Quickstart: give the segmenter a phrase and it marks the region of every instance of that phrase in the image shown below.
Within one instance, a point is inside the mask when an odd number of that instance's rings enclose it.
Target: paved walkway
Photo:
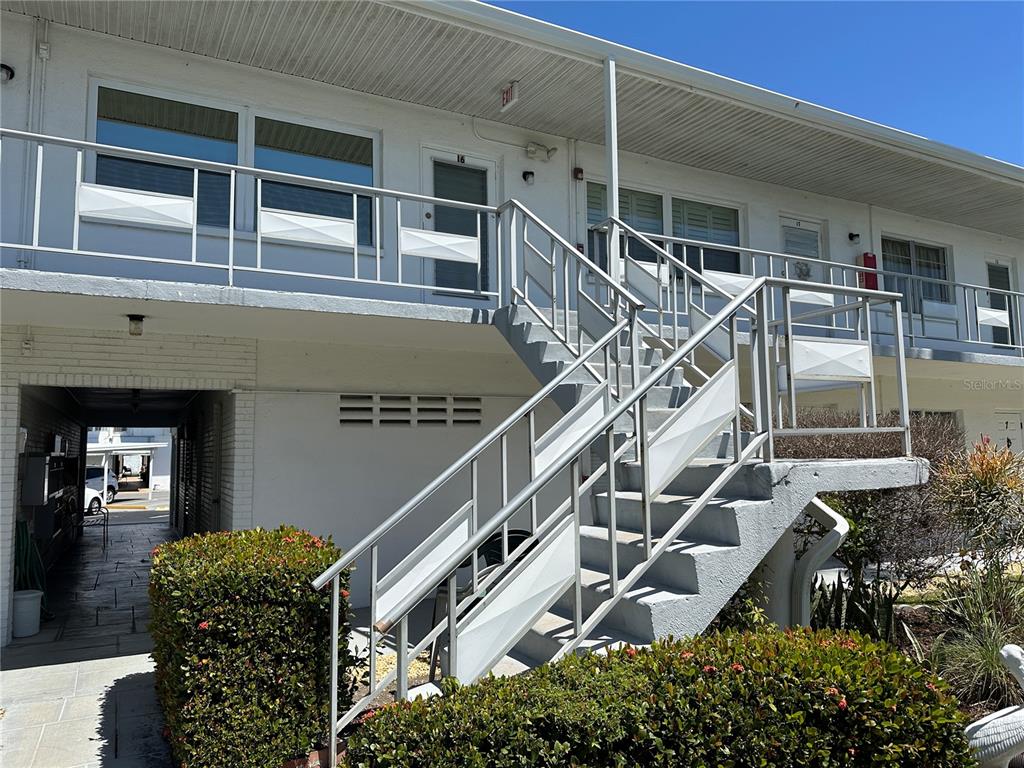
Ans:
[[[149,618],[148,585],[151,548],[174,535],[165,524],[110,525],[108,546],[104,551],[100,527],[87,527],[80,542],[48,576],[48,609],[54,616],[44,623],[38,636],[16,640],[1,652],[0,706],[6,711],[0,723],[0,765],[21,768],[167,768],[171,764],[162,733],[163,725],[153,688],[152,642],[146,631]]]

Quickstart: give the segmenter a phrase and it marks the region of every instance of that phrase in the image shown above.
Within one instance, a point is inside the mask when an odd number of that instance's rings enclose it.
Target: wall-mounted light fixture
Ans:
[[[5,83],[14,79],[15,73],[14,68],[6,64],[0,64],[0,82]]]
[[[858,244],[860,241],[860,234],[851,232],[848,235],[849,242],[853,244]]]
[[[581,167],[575,167],[572,171],[572,178],[576,181],[583,181],[585,177],[584,169]]]
[[[535,172],[531,170],[525,170],[522,174],[523,181],[528,185],[533,185],[535,180]]]
[[[143,322],[146,316],[139,314],[129,314],[127,317],[129,322],[128,327],[129,336],[143,336]]]

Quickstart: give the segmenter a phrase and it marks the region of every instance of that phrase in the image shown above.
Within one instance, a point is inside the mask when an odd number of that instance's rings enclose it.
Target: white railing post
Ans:
[[[236,174],[236,170],[231,170],[229,176],[229,210],[228,233],[228,286],[234,286],[234,260],[235,228],[236,223],[235,218]]]
[[[900,299],[893,300],[894,308],[894,326],[896,346],[896,375],[897,393],[899,401],[900,425],[903,429],[903,444],[905,455],[910,456],[912,451],[908,402],[908,393],[906,373],[906,362],[902,324],[902,311]]]
[[[40,229],[41,209],[42,176],[43,166],[44,146],[42,142],[38,142],[37,147],[34,193],[33,216],[33,233],[32,242],[33,246],[38,246]]]
[[[74,192],[74,216],[73,227],[72,250],[77,251],[79,247],[80,223],[80,192],[82,180],[83,168],[83,150],[77,149],[76,154],[75,189]]]
[[[757,360],[757,378],[754,383],[758,390],[760,403],[758,431],[766,436],[762,456],[767,463],[774,459],[773,437],[773,420],[771,410],[773,387],[773,378],[777,375],[774,367],[770,364],[769,315],[769,303],[772,289],[766,285],[756,296],[756,318],[757,326],[755,359]]]
[[[456,573],[452,572],[447,581],[447,606],[448,632],[449,640],[448,645],[447,676],[457,677],[457,660],[458,630],[457,617],[458,587]],[[433,674],[433,668],[430,673]]]
[[[262,218],[261,214],[262,202],[262,178],[257,176],[256,183],[256,266],[257,270],[262,269]]]
[[[199,206],[198,202],[199,192],[199,169],[194,167],[193,172],[192,218],[191,241],[191,262],[195,263],[197,260],[198,217]]]
[[[608,258],[607,272],[616,282],[620,282],[622,277],[620,273],[618,232],[615,221],[619,219],[619,200],[618,196],[619,180],[617,122],[617,86],[616,63],[614,57],[607,57],[604,63],[605,137],[606,167],[607,184],[606,188],[607,214],[612,220],[609,225],[606,250]]]
[[[582,629],[583,617],[581,565],[581,544],[580,529],[581,525],[580,480],[581,461],[579,455],[570,464],[571,502],[573,520],[574,542],[574,608],[573,612],[574,632],[577,636]]]
[[[378,572],[379,554],[378,545],[374,544],[370,549],[370,617],[368,634],[369,646],[369,658],[368,662],[370,683],[369,684],[371,690],[376,684],[377,661],[376,657],[377,639],[376,635],[377,609],[377,598]]]
[[[337,765],[338,684],[339,666],[338,662],[339,632],[340,574],[334,577],[331,582],[331,626],[330,649],[331,656],[330,663],[330,693],[329,714],[330,718],[329,739],[330,766]],[[369,685],[373,686],[372,680]]]
[[[352,211],[353,233],[353,274],[355,279],[359,280],[359,232],[358,209],[358,198],[356,193],[352,193]]]
[[[408,649],[408,615],[406,614],[399,620],[396,636],[396,648],[397,656],[396,660],[397,680],[396,701],[408,700],[408,668],[409,664]]]

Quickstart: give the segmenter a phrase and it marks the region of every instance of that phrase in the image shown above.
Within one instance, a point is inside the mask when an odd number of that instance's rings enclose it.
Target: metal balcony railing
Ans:
[[[633,252],[633,262],[650,266],[654,245],[682,261],[728,293],[733,293],[754,278],[763,276],[822,283],[835,286],[869,288],[902,294],[903,331],[910,346],[960,348],[982,353],[1024,356],[1024,293],[852,264],[797,256],[772,251],[643,232],[647,241],[643,249],[631,248],[634,243],[642,243],[635,234],[622,238],[621,253]],[[873,335],[876,341],[892,344],[895,327],[891,313],[883,313],[875,317]],[[717,270],[707,264],[710,254],[738,254],[739,273]],[[793,300],[796,304],[827,305],[829,296],[794,289]],[[703,294],[694,297],[678,296],[680,311],[687,311],[692,298],[704,312]],[[769,309],[774,318],[781,319],[780,294],[777,290]],[[592,228],[604,233],[607,222]]]
[[[69,272],[94,270],[98,274],[290,290],[332,283],[350,286],[336,291],[377,297],[419,301],[416,291],[494,301],[505,291],[497,234],[501,214],[498,207],[234,165],[3,129],[0,138],[6,208],[0,242],[7,263],[15,253],[19,265]],[[156,174],[140,174],[133,188],[95,183],[97,158],[120,158],[155,168],[182,168],[192,177],[188,195],[155,190],[162,186]],[[329,193],[335,214],[314,213],[297,198],[276,207],[267,204],[267,185]],[[215,226],[201,210],[200,178],[216,174],[228,188]],[[461,232],[436,231],[419,225],[435,217],[423,215],[441,208],[463,210]],[[437,278],[432,267],[444,261],[461,271],[453,285]],[[28,149],[29,164],[19,178],[9,169],[24,156],[19,147]],[[97,263],[132,263],[133,268],[96,267]],[[20,197],[24,204],[23,216],[14,215]]]

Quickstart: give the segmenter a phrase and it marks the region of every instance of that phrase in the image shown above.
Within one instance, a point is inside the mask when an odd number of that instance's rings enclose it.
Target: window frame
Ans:
[[[912,277],[927,280],[935,279],[917,272],[917,263],[916,245],[942,250],[944,255],[945,277],[939,282],[955,283],[953,249],[951,245],[925,239],[884,231],[879,235],[878,254],[884,276],[896,280],[901,278],[890,276],[903,274],[907,277]],[[900,242],[908,245],[910,250],[911,273],[898,273],[885,268],[884,240]],[[948,286],[948,296],[943,299],[925,298],[921,296],[916,297],[922,304],[916,311],[923,311],[923,305],[924,301],[949,306],[956,306],[956,292],[954,287]]]
[[[726,198],[718,198],[705,193],[641,182],[637,183],[627,177],[619,177],[619,188],[658,195],[662,198],[662,237],[672,237],[672,202],[676,199],[713,206],[728,208],[737,211],[738,245],[730,246],[740,251],[740,273],[745,274],[750,270],[751,255],[743,250],[748,247],[748,203]],[[576,216],[582,227],[582,237],[577,237],[580,242],[588,242],[590,224],[588,220],[587,186],[590,182],[601,184],[607,189],[607,181],[604,175],[587,173],[582,181],[577,182],[576,207]]]
[[[96,143],[98,122],[99,88],[103,87],[235,113],[238,115],[237,166],[260,171],[255,165],[255,122],[258,117],[367,138],[373,142],[372,161],[372,186],[381,188],[382,164],[382,130],[274,107],[254,107],[238,102],[197,92],[183,91],[146,83],[102,76],[90,76],[88,83],[86,140]],[[234,227],[236,237],[255,240],[255,177],[240,173],[237,180]],[[95,152],[86,152],[83,173],[84,181],[94,184],[96,175]],[[200,223],[196,228],[199,235],[227,238],[227,228]],[[374,247],[360,244],[359,253],[374,253]]]

